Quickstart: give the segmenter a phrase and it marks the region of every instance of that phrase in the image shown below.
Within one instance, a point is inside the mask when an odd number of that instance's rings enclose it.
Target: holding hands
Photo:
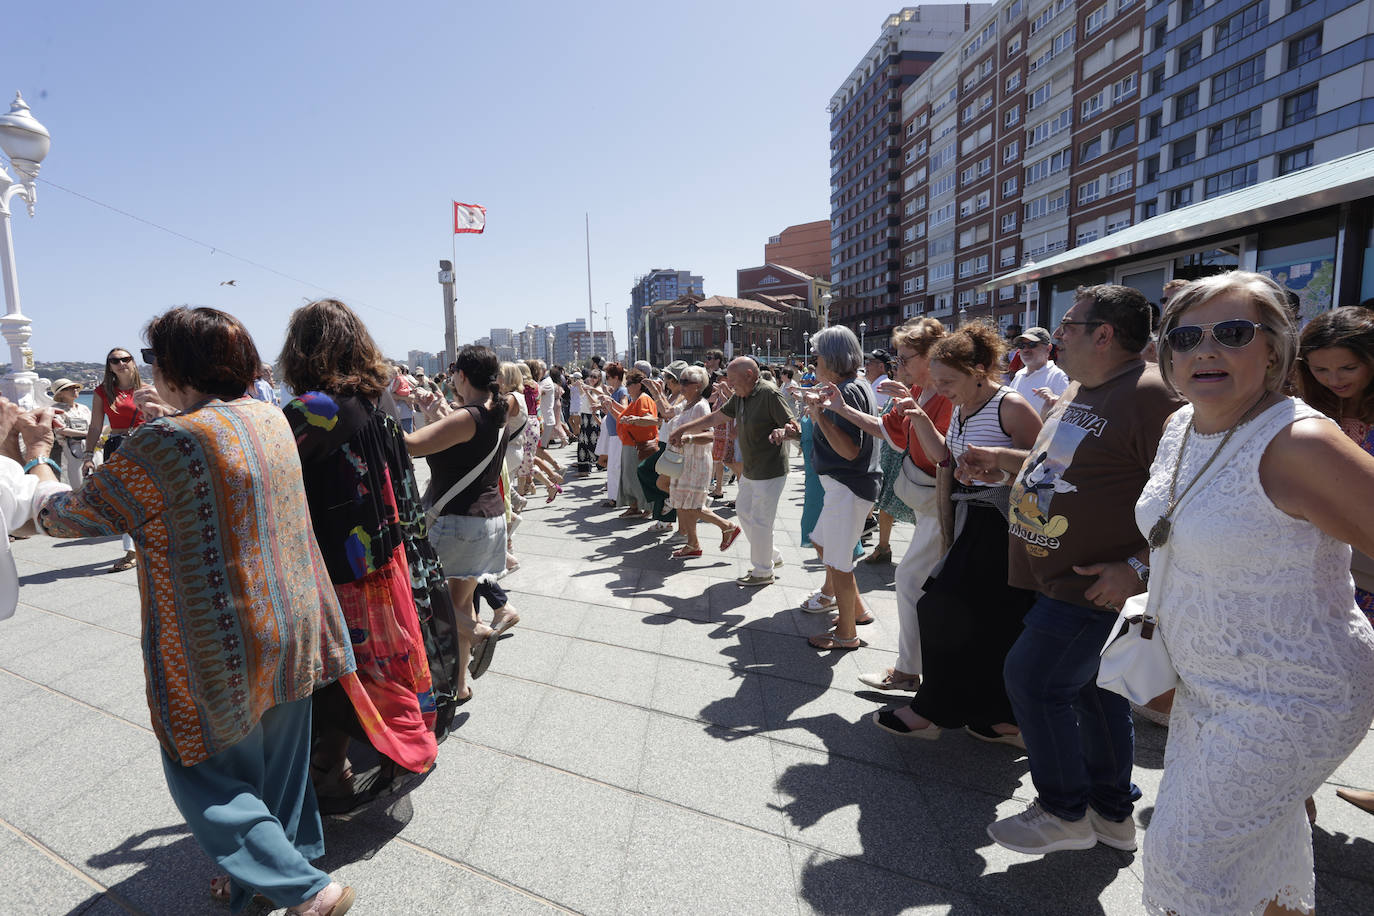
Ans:
[[[887,379],[876,386],[877,392],[898,400],[909,400],[912,396],[910,389],[898,381],[891,379]]]
[[[997,451],[973,445],[968,445],[955,472],[955,478],[966,485],[978,482],[999,485],[1010,483],[1012,476],[1011,472],[999,468]]]

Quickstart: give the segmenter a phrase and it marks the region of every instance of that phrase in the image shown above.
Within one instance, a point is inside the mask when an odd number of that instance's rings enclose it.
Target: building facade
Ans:
[[[989,9],[988,4],[943,4],[904,8],[886,19],[878,39],[830,100],[831,168],[831,265],[832,299],[831,320],[854,326],[862,319],[871,327],[887,328],[899,323],[900,221],[902,151],[902,92],[962,37],[973,19]]]
[[[796,312],[807,314],[806,307],[764,296],[752,299],[734,297],[687,295],[673,301],[660,301],[653,304],[647,313],[651,344],[651,361],[656,365],[664,365],[675,358],[691,363],[704,361],[706,351],[717,348],[732,356],[755,355],[761,361],[779,362],[785,354],[802,353],[806,338],[795,333]]]
[[[686,270],[655,268],[637,279],[631,290],[631,304],[627,312],[627,329],[632,346],[631,351],[642,355],[644,351],[644,330],[643,317],[647,309],[658,301],[672,301],[686,295],[704,296],[704,280],[702,276],[692,274]]]
[[[830,220],[819,220],[812,222],[790,226],[768,240],[764,248],[763,262],[792,268],[810,276],[828,280],[831,272]]]

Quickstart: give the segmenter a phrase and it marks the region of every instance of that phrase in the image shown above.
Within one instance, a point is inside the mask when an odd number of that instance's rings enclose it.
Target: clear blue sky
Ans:
[[[136,347],[145,321],[168,306],[185,303],[223,307],[246,321],[266,358],[276,357],[290,310],[323,291],[232,259],[225,250],[323,288],[356,307],[388,354],[443,349],[443,325],[436,262],[451,255],[451,199],[486,205],[487,233],[458,237],[458,338],[471,341],[492,327],[558,323],[588,314],[582,215],[591,213],[593,303],[611,303],[618,346],[624,346],[624,312],[635,277],[653,267],[681,267],[704,275],[707,294],[734,294],[735,269],[758,264],[766,238],[788,225],[828,217],[828,100],[900,4],[867,0],[779,2],[593,2],[581,5],[317,2],[217,4],[78,0],[10,8],[0,74],[5,110],[18,89],[54,138],[40,177],[222,249],[212,252],[42,183],[35,220],[17,202],[14,227],[23,310],[33,319],[35,358],[100,360],[111,346]]]

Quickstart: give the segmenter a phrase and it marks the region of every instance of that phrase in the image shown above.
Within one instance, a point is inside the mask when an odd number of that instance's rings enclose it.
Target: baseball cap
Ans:
[[[892,363],[892,355],[882,348],[876,348],[864,354],[864,362],[875,361],[879,361],[885,364]]]
[[[1031,347],[1051,343],[1051,336],[1048,330],[1042,327],[1031,327],[1011,341],[1014,347]]]

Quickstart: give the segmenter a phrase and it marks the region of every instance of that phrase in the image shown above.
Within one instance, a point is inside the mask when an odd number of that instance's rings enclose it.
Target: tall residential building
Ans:
[[[971,21],[990,8],[987,4],[960,3],[906,7],[886,19],[876,42],[833,96],[829,104],[831,143],[831,273],[833,303],[830,319],[855,326],[862,319],[874,330],[897,324],[900,262],[899,244],[902,138],[902,92],[963,36]]]
[[[631,290],[631,305],[627,311],[627,328],[631,342],[639,341],[638,352],[643,353],[643,311],[655,302],[663,300],[675,300],[684,295],[694,294],[704,296],[704,281],[702,276],[693,274],[685,270],[655,268],[637,279]]]
[[[502,361],[513,361],[518,358],[515,343],[516,334],[514,330],[509,328],[492,328],[490,332],[490,345],[496,354],[498,359]]]
[[[555,328],[530,324],[514,335],[514,348],[516,358],[522,360],[541,359],[548,365],[554,365],[555,339]]]
[[[579,318],[571,322],[562,323],[555,326],[554,362],[563,365],[571,364],[573,360],[575,347],[574,334],[580,332],[585,335],[587,328],[587,319]],[[578,356],[585,356],[590,354],[580,352]]]
[[[831,272],[830,241],[830,220],[819,220],[812,222],[790,226],[770,238],[764,248],[763,263],[780,265],[791,268],[813,277],[828,280]]]
[[[1141,103],[1140,181],[1135,197],[1142,220],[1374,146],[1374,4],[1367,0],[1227,0],[1209,4],[1202,0],[1176,0],[1152,5],[1144,13],[1147,51],[1144,60],[1146,94]]]

